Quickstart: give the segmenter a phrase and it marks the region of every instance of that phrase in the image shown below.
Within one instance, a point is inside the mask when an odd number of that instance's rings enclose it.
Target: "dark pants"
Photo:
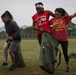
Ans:
[[[40,35],[36,38],[38,38],[39,45],[41,46],[42,35]]]
[[[64,57],[66,62],[69,62],[68,51],[68,41],[59,41],[59,42],[61,45],[63,52]]]

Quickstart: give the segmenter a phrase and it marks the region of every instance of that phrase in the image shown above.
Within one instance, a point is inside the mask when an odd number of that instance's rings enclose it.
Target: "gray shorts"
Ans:
[[[11,42],[10,43],[9,50],[11,50],[15,52],[16,52],[17,49],[20,48],[20,41],[15,41],[15,40]]]

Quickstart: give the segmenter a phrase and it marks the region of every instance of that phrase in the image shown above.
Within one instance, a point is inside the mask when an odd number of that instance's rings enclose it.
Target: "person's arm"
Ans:
[[[9,40],[9,36],[6,32],[7,39],[6,42],[7,42],[11,41]]]
[[[17,23],[14,22],[12,25],[12,28],[15,33],[13,35],[9,37],[10,40],[14,40],[13,39],[18,37],[19,36],[21,31],[20,30],[20,29],[17,24]]]
[[[67,24],[67,26],[70,21],[71,23],[71,19],[75,17],[76,17],[76,13],[75,13],[71,15],[67,15],[67,14],[64,16]]]
[[[55,14],[53,12],[49,11],[49,15],[52,15],[50,16],[55,17]]]
[[[70,15],[72,18],[75,17],[76,17],[76,11],[74,14]]]
[[[8,34],[6,33],[7,38],[9,38]]]
[[[42,28],[38,28],[37,24],[33,22],[32,26],[33,24],[33,29],[36,30],[44,31],[43,30]]]

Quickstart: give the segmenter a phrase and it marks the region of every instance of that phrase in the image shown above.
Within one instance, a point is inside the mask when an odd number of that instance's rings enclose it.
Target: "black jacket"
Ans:
[[[5,24],[6,34],[7,32],[8,36],[12,36],[13,38],[13,40],[21,41],[21,39],[20,32],[21,32],[19,27],[15,21],[11,19],[12,20],[10,20]]]

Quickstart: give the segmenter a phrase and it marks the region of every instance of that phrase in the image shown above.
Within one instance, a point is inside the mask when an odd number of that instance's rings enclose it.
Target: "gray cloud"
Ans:
[[[32,18],[31,20],[32,15],[36,13],[36,11],[34,5],[37,1],[38,2],[42,1],[44,5],[44,8],[47,9],[48,9],[54,12],[55,8],[59,7],[63,7],[69,14],[74,14],[72,13],[76,12],[76,0],[29,0],[31,1],[27,0],[0,0],[0,14],[1,16],[3,12],[7,10],[9,10],[13,16],[15,20],[16,20],[20,27],[21,26],[26,24],[27,25],[31,25],[32,23]],[[3,23],[0,18],[0,26],[3,26]],[[72,21],[76,23],[76,19],[75,17]]]

